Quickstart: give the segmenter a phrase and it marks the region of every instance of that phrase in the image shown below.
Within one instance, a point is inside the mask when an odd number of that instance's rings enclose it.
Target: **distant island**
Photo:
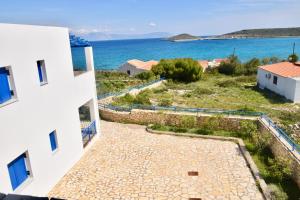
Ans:
[[[190,41],[199,40],[202,38],[188,34],[181,34],[168,38],[169,41],[177,42]]]
[[[240,38],[261,38],[280,37],[296,37],[300,36],[300,27],[296,27],[294,28],[276,28],[256,29],[251,29],[243,30],[235,32],[229,33],[222,35],[216,37],[216,39],[221,39]]]

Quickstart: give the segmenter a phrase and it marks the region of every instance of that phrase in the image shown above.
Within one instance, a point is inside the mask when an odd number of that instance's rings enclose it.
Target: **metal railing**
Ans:
[[[109,104],[103,104],[99,103],[99,108],[109,109],[112,110],[122,112],[122,111],[126,112],[130,112],[134,109],[144,110],[163,111],[185,112],[196,113],[216,114],[225,115],[232,115],[258,117],[262,115],[264,114],[260,112],[254,112],[239,110],[229,110],[217,109],[197,108],[190,108],[174,106],[159,106],[149,105],[133,104],[129,106],[125,107],[126,106],[116,106]]]
[[[98,95],[98,100],[113,96],[119,96],[123,94],[125,94],[133,90],[138,89],[142,89],[156,83],[166,79],[162,78],[160,79],[159,79],[152,81],[142,84],[135,86],[134,86],[127,88],[124,90],[117,92],[113,92],[107,93],[100,95]]]
[[[97,133],[96,126],[96,122],[94,121],[92,122],[85,127],[84,126],[81,130],[82,134],[83,146],[86,146]]]
[[[267,122],[269,127],[271,127],[276,130],[277,134],[276,135],[279,139],[282,138],[291,146],[291,151],[297,151],[299,155],[300,153],[300,145],[296,143],[293,139],[289,137],[287,133],[277,126],[268,116],[264,115],[263,116],[262,114],[261,119],[263,119]]]

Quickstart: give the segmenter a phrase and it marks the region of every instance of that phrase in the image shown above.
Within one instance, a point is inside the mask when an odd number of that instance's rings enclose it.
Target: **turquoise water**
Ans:
[[[295,41],[296,43],[296,53],[300,54],[300,37],[297,38],[275,38],[253,39],[212,40],[205,40],[185,42],[171,42],[166,40],[158,39],[123,40],[92,42],[94,54],[94,60],[96,69],[103,70],[117,69],[121,64],[131,59],[152,60],[159,60],[165,58],[175,58],[190,57],[196,59],[206,59],[210,60],[216,58],[222,58],[226,57],[232,53],[234,48],[236,48],[236,53],[243,62],[254,57],[260,58],[267,57],[276,56],[283,59],[286,59],[288,55],[292,53],[292,46]],[[74,66],[84,66],[83,54],[83,50],[79,48],[72,49],[73,57]]]

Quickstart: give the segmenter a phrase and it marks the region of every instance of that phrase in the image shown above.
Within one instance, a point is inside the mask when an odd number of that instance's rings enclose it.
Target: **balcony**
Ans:
[[[94,63],[93,62],[93,55],[92,48],[89,42],[73,35],[70,35],[70,41],[72,57],[73,66],[74,76],[77,76],[89,71],[93,70]]]
[[[82,135],[83,147],[86,147],[87,145],[93,138],[97,133],[96,126],[96,122],[94,121],[92,122],[86,121],[82,122],[81,123],[81,131]]]

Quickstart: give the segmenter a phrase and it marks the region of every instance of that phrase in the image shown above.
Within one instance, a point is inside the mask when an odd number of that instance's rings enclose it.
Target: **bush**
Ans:
[[[171,99],[167,99],[163,98],[165,99],[161,99],[158,105],[161,106],[172,106],[173,102],[173,100]]]
[[[260,60],[256,58],[254,58],[244,64],[243,66],[244,68],[244,74],[247,75],[252,75],[257,73],[257,69],[259,65],[260,67],[261,63]]]
[[[214,91],[210,89],[206,88],[199,88],[199,87],[195,89],[192,93],[198,96],[205,95],[209,95],[214,94]]]
[[[135,77],[141,80],[149,81],[151,80],[155,80],[156,76],[155,75],[152,71],[146,71],[148,72],[143,72],[136,75]]]
[[[230,57],[229,55],[228,61],[224,62],[222,62],[218,68],[218,72],[226,75],[230,75],[241,74],[243,73],[241,61],[239,60],[237,56],[233,55],[231,55]]]
[[[168,127],[165,126],[160,124],[155,124],[150,127],[150,128],[154,130],[167,131],[168,131]]]
[[[213,131],[208,129],[202,128],[198,129],[194,132],[197,134],[204,135],[213,135]]]
[[[184,133],[188,132],[188,129],[186,128],[176,127],[172,127],[171,126],[170,131],[178,133]]]
[[[135,104],[147,105],[151,105],[150,98],[151,94],[151,90],[147,89],[141,92],[137,95],[136,96],[133,102]]]
[[[289,54],[288,61],[289,61],[294,63],[298,61],[299,60],[299,56],[298,58],[297,54],[291,54],[290,56]]]
[[[258,130],[257,126],[254,122],[250,121],[248,121],[244,120],[240,122],[240,129],[242,133],[242,135],[246,136],[247,138],[251,138],[254,134],[258,132]]]
[[[235,81],[233,80],[225,80],[223,81],[216,82],[218,83],[216,84],[220,87],[225,87],[223,88],[230,87],[236,87],[240,85]]]
[[[181,119],[180,127],[190,128],[194,128],[196,124],[196,120],[195,116],[182,116]]]
[[[156,75],[158,75],[165,78],[183,82],[192,82],[200,80],[201,76],[202,76],[203,70],[202,68],[197,61],[190,58],[185,58],[183,59],[161,60],[158,65],[152,67],[152,72]]]
[[[270,184],[269,186],[268,184],[269,191],[270,189],[271,199],[274,200],[286,200],[288,199],[288,195],[283,191],[276,185],[274,184]]]
[[[257,81],[256,76],[241,76],[237,78],[236,77],[235,81],[241,83],[252,83]]]
[[[270,178],[278,182],[282,182],[285,179],[291,178],[290,177],[292,173],[292,171],[291,169],[289,160],[283,157],[278,157],[274,159],[270,158],[268,159],[269,167],[269,174]]]

